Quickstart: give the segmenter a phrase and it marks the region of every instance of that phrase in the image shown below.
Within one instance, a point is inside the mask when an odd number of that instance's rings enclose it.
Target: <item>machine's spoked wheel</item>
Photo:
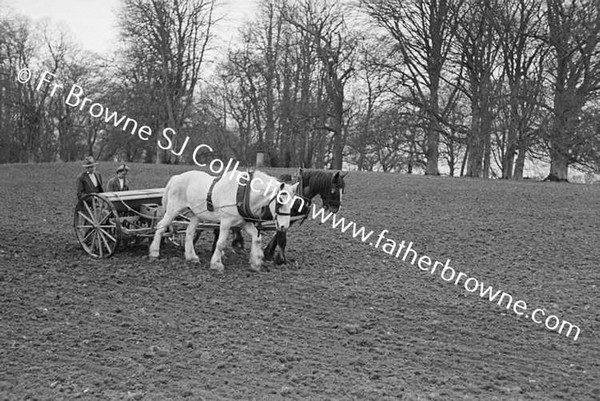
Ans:
[[[96,194],[91,194],[79,201],[76,207],[74,217],[74,227],[77,238],[83,249],[92,256],[106,258],[113,255],[119,243],[120,235],[120,226],[117,213],[113,205],[100,195]]]

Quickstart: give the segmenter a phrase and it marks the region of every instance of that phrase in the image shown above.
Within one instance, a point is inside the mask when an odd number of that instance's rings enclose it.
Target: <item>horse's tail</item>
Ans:
[[[165,190],[162,197],[162,206],[163,216],[166,214],[168,201],[169,195],[168,197],[170,187],[171,187],[173,180],[174,177],[171,177],[168,182],[165,188]]]

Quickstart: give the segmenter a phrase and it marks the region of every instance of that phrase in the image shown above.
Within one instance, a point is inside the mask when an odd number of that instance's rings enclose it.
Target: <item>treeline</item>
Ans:
[[[363,0],[357,3],[328,0],[261,0],[257,15],[242,28],[241,42],[222,52],[216,63],[212,63],[216,53],[214,33],[219,23],[219,0],[124,0],[118,17],[121,29],[121,48],[111,60],[78,50],[64,33],[13,15],[0,17],[0,162],[26,162],[81,159],[88,152],[101,159],[117,158],[127,161],[190,163],[190,153],[179,152],[187,138],[196,143],[207,143],[218,152],[210,157],[233,157],[250,166],[257,151],[264,151],[268,165],[341,169],[345,162],[361,170],[399,171],[517,179],[522,178],[527,157],[550,162],[549,180],[565,180],[570,166],[590,171],[600,170],[600,2],[577,0]],[[157,133],[168,127],[177,132],[172,150],[162,151],[155,140],[144,141],[64,103],[65,93],[52,96],[49,91],[37,90],[35,80],[22,84],[17,81],[18,71],[25,66],[36,72],[51,71],[65,87],[76,82],[98,103],[142,122]]]

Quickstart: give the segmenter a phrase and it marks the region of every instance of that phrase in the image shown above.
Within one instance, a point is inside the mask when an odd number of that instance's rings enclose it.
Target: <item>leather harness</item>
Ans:
[[[215,211],[214,210],[214,205],[212,199],[212,194],[214,187],[218,181],[222,178],[222,176],[218,176],[212,182],[207,195],[207,210],[211,212]]]
[[[236,195],[236,204],[238,212],[242,218],[247,221],[253,221],[260,220],[260,217],[253,214],[250,208],[250,196],[251,192],[250,183],[253,177],[253,172],[250,170],[247,185],[238,184]],[[215,177],[210,186],[207,196],[207,210],[211,212],[215,210],[212,198],[213,196],[213,191],[216,184],[223,176]]]
[[[260,219],[260,217],[254,216],[250,208],[250,195],[251,191],[250,184],[252,181],[253,175],[253,171],[249,171],[248,174],[249,176],[247,184],[245,185],[238,184],[236,196],[236,203],[238,212],[242,218],[247,221],[252,220]]]
[[[309,212],[310,207],[312,203],[312,199],[304,197],[304,184],[303,180],[302,173],[298,173],[298,182],[299,184],[296,190],[296,194],[300,196],[303,199],[305,199],[304,209],[306,209],[304,211],[300,211],[300,214],[304,216],[303,217],[300,221],[299,226],[301,226],[306,220],[308,218]]]
[[[250,207],[250,196],[252,189],[250,184],[253,178],[253,171],[249,171],[248,174],[249,177],[246,186],[238,182],[238,186],[236,194],[236,204],[238,212],[245,221],[254,222],[260,224],[264,213],[259,216],[254,215]],[[207,196],[207,211],[214,212],[214,205],[212,199],[213,190],[216,184],[223,176],[215,177],[209,188]],[[289,213],[279,213],[280,204],[277,200],[275,195],[271,201],[276,201],[276,215],[289,215]],[[302,196],[302,179],[300,176],[300,184],[296,192]],[[305,218],[308,216],[308,211],[306,211]]]

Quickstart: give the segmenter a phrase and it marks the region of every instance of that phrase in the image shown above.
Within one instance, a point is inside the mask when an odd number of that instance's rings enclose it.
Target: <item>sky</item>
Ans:
[[[110,52],[118,38],[118,33],[116,13],[120,5],[120,0],[0,0],[0,9],[5,6],[34,20],[49,18],[54,24],[66,26],[76,40],[86,49],[103,54]],[[252,17],[256,7],[257,0],[219,0],[220,6],[218,11],[223,17],[215,31],[225,45],[236,38],[238,29],[242,23]]]

